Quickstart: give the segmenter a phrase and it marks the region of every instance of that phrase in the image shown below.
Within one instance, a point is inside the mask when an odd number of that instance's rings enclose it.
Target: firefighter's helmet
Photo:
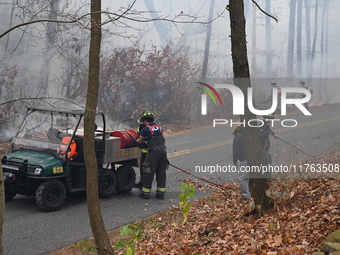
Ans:
[[[235,136],[237,132],[242,132],[242,126],[241,125],[237,125],[237,127],[236,125],[232,133],[233,133]]]
[[[140,121],[143,122],[145,120],[149,122],[154,121],[154,114],[150,111],[145,111],[141,113],[140,114]]]

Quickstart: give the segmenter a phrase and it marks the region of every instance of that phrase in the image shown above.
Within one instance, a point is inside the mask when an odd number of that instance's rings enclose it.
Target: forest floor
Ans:
[[[309,178],[273,179],[269,182],[271,193],[280,194],[273,197],[274,206],[262,215],[257,213],[247,216],[251,209],[251,203],[241,200],[240,191],[237,184],[226,184],[223,188],[203,185],[191,179],[186,180],[198,189],[213,189],[212,194],[208,196],[190,203],[190,210],[187,220],[183,222],[183,211],[178,206],[124,227],[132,230],[130,234],[141,232],[140,239],[134,239],[133,248],[137,254],[232,254],[276,255],[289,254],[311,254],[319,249],[319,245],[327,235],[340,228],[340,197],[339,190],[340,186],[339,171],[335,178]],[[97,254],[93,238],[86,240],[81,240],[49,255],[72,255]],[[340,151],[327,153],[321,158],[317,158],[317,163],[338,166],[340,159]],[[121,239],[121,228],[107,232],[113,247],[119,241],[129,242],[133,239],[131,234]],[[123,255],[129,246],[124,246],[115,253]]]

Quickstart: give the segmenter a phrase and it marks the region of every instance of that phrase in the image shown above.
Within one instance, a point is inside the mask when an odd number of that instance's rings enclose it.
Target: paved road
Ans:
[[[36,205],[33,197],[18,196],[6,204],[6,208],[3,238],[4,250],[6,255],[33,255],[44,254],[63,247],[69,244],[92,236],[89,224],[85,193],[68,195],[64,208],[60,211],[49,213],[42,212]],[[201,177],[207,177],[216,182],[221,183],[234,176],[224,173],[216,174],[198,173],[194,170],[196,166],[225,165],[232,164],[231,152],[232,134],[232,128],[226,125],[214,128],[166,138],[170,162]],[[140,199],[136,189],[127,194],[117,195],[109,199],[101,200],[101,207],[106,229],[111,230],[149,216],[178,204],[179,187],[182,180],[189,176],[173,168],[169,168],[168,173],[168,190],[165,201],[160,201],[153,197],[149,200]],[[273,128],[278,136],[294,144],[310,154],[317,154],[340,139],[340,106],[326,106],[312,112],[312,117],[301,116],[301,114],[291,115],[286,118],[296,119],[299,124],[296,128],[283,128],[279,125]],[[293,162],[300,158],[309,158],[301,152],[296,153],[289,145],[271,138],[274,165],[284,162]],[[197,198],[204,196],[206,194],[197,192]]]

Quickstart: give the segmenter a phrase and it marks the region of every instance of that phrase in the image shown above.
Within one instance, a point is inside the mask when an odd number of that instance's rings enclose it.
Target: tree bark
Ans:
[[[42,64],[41,74],[40,75],[39,88],[36,92],[38,97],[40,95],[45,96],[50,93],[50,94],[57,95],[58,90],[56,85],[49,82],[50,78],[51,66],[51,60],[54,53],[55,43],[57,35],[58,29],[58,24],[55,22],[47,22],[46,41],[45,45],[46,49],[44,52],[44,60]],[[49,2],[50,8],[48,18],[50,20],[56,20],[59,7],[59,0],[50,0]]]
[[[87,197],[89,218],[92,231],[97,249],[99,255],[110,255],[114,254],[114,250],[110,243],[105,227],[102,216],[99,202],[98,183],[98,167],[96,158],[94,145],[95,143],[94,139],[95,125],[95,114],[97,106],[99,86],[100,54],[101,38],[102,34],[101,29],[101,14],[99,13],[101,10],[101,0],[91,0],[91,34],[89,58],[89,69],[88,88],[84,120],[84,153],[87,172]]]
[[[169,32],[169,31],[165,25],[164,26],[163,21],[156,21],[158,22],[154,22],[154,25],[159,38],[161,43],[161,47],[165,47],[167,44],[167,43],[166,39]],[[151,19],[155,19],[159,18],[159,15],[156,11],[153,1],[145,0],[144,0],[144,4],[145,4],[150,14]]]
[[[314,23],[314,31],[312,47],[311,52],[311,71],[310,69],[311,76],[308,78],[312,78],[314,73],[313,68],[314,70],[314,60],[316,52],[316,48],[318,27],[319,22],[318,15],[318,0],[316,0],[315,5]]]
[[[208,65],[210,49],[211,33],[212,28],[212,24],[210,24],[207,28],[206,34],[205,47],[203,63],[202,74],[202,81],[205,82],[206,82],[207,75],[208,69]],[[214,6],[215,4],[215,0],[211,0],[210,5],[208,21],[211,21],[213,17]]]
[[[8,65],[8,58],[7,56],[8,52],[10,35],[8,35],[6,39],[6,41],[4,45],[3,45],[4,47],[2,59],[2,65],[0,65],[0,100],[2,96],[2,90],[6,73],[6,68]],[[9,28],[12,27],[13,21],[13,15],[15,7],[15,0],[13,0],[11,13],[9,21]]]
[[[288,41],[287,60],[287,78],[293,78],[294,76],[294,48],[295,28],[295,24],[296,4],[296,0],[290,0],[290,13],[289,22]]]
[[[302,77],[302,1],[304,0],[298,0],[297,5],[297,77]]]
[[[255,4],[253,2],[252,7],[253,10],[252,15],[252,55],[251,53],[252,58],[251,65],[252,73],[252,77],[256,77],[257,75],[256,60],[256,56],[257,52],[256,47],[257,37],[256,39],[257,31],[257,8]]]
[[[306,37],[306,77],[312,77],[311,68],[311,33],[310,14],[310,0],[305,0],[305,7],[306,23],[305,27]]]
[[[4,181],[1,161],[0,163],[0,255],[3,255],[3,246],[2,239],[3,229],[3,225],[5,213],[5,196],[4,185]],[[1,152],[1,147],[0,150]]]
[[[247,103],[247,90],[251,85],[248,59],[247,56],[246,35],[244,11],[244,5],[243,1],[235,0],[230,0],[229,3],[230,21],[231,31],[231,47],[233,67],[235,85],[239,87],[245,96],[245,100]],[[260,141],[258,128],[247,125],[247,121],[251,119],[257,119],[257,116],[249,111],[248,107],[246,107],[244,116],[240,116],[241,123],[245,123],[244,128],[244,137],[247,160],[248,165],[257,166],[264,165],[264,162],[262,150],[262,146]],[[266,210],[270,207],[269,200],[265,192],[268,188],[268,180],[257,174],[250,174],[250,188],[257,210],[261,212]]]
[[[269,78],[273,77],[272,76],[272,48],[271,43],[272,39],[271,34],[271,18],[268,16],[266,16],[265,19],[266,41],[266,76]],[[270,13],[271,9],[270,0],[266,0],[265,5],[265,11],[268,13]]]
[[[327,33],[327,26],[328,22],[326,22],[328,17],[329,17],[329,13],[326,13],[328,9],[329,3],[329,1],[327,0],[323,2],[323,6],[321,22],[321,29],[320,48],[320,54],[321,59],[320,62],[320,66],[319,70],[320,72],[319,77],[327,77],[326,72],[327,69],[328,71],[327,65],[325,60],[327,55],[328,55],[326,51],[327,46],[328,42]],[[320,92],[323,92],[323,87],[320,82]]]

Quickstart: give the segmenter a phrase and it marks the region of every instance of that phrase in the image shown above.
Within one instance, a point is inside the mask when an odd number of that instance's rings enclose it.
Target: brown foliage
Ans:
[[[270,185],[273,190],[278,189],[282,191],[283,188],[291,194],[292,198],[284,199],[279,197],[275,199],[275,207],[269,210],[261,217],[255,214],[248,217],[244,216],[249,210],[249,204],[241,201],[240,195],[235,184],[229,184],[230,189],[216,190],[212,195],[191,203],[190,215],[186,223],[181,224],[181,214],[177,207],[167,211],[159,213],[150,218],[143,221],[145,225],[144,234],[141,240],[135,243],[135,249],[140,251],[136,254],[261,254],[312,254],[327,235],[340,227],[340,196],[338,192],[340,183],[339,179],[313,179],[307,180],[295,179],[280,181],[272,181]],[[81,251],[84,247],[94,245],[81,243],[76,245],[71,245],[63,250],[52,253],[53,255],[74,254],[95,254]],[[110,233],[111,240],[114,244],[119,238],[117,230]],[[124,254],[120,250],[117,254]]]
[[[249,209],[248,205],[240,202],[240,195],[232,189],[225,191],[219,190],[209,197],[193,203],[189,220],[183,225],[174,226],[167,220],[173,212],[169,211],[165,216],[157,215],[153,218],[153,224],[146,232],[146,238],[137,244],[136,249],[141,251],[139,254],[220,254],[310,254],[315,250],[326,235],[340,227],[340,206],[338,190],[339,186],[339,180],[321,179],[316,179],[308,181],[301,180],[291,181],[287,180],[284,184],[289,191],[294,191],[294,197],[287,201],[278,201],[275,207],[259,218],[255,215],[248,217],[243,216]],[[161,227],[155,227],[156,223],[161,224]]]
[[[139,113],[146,109],[155,112],[159,121],[163,124],[181,124],[189,119],[189,104],[190,86],[193,77],[197,75],[198,69],[193,67],[185,47],[176,48],[170,44],[159,51],[155,46],[149,52],[138,45],[131,47],[115,48],[112,54],[103,58],[102,62],[101,77],[101,87],[99,103],[99,107],[104,110],[115,120],[121,120],[125,119],[137,110]],[[162,114],[165,110],[166,114]]]

